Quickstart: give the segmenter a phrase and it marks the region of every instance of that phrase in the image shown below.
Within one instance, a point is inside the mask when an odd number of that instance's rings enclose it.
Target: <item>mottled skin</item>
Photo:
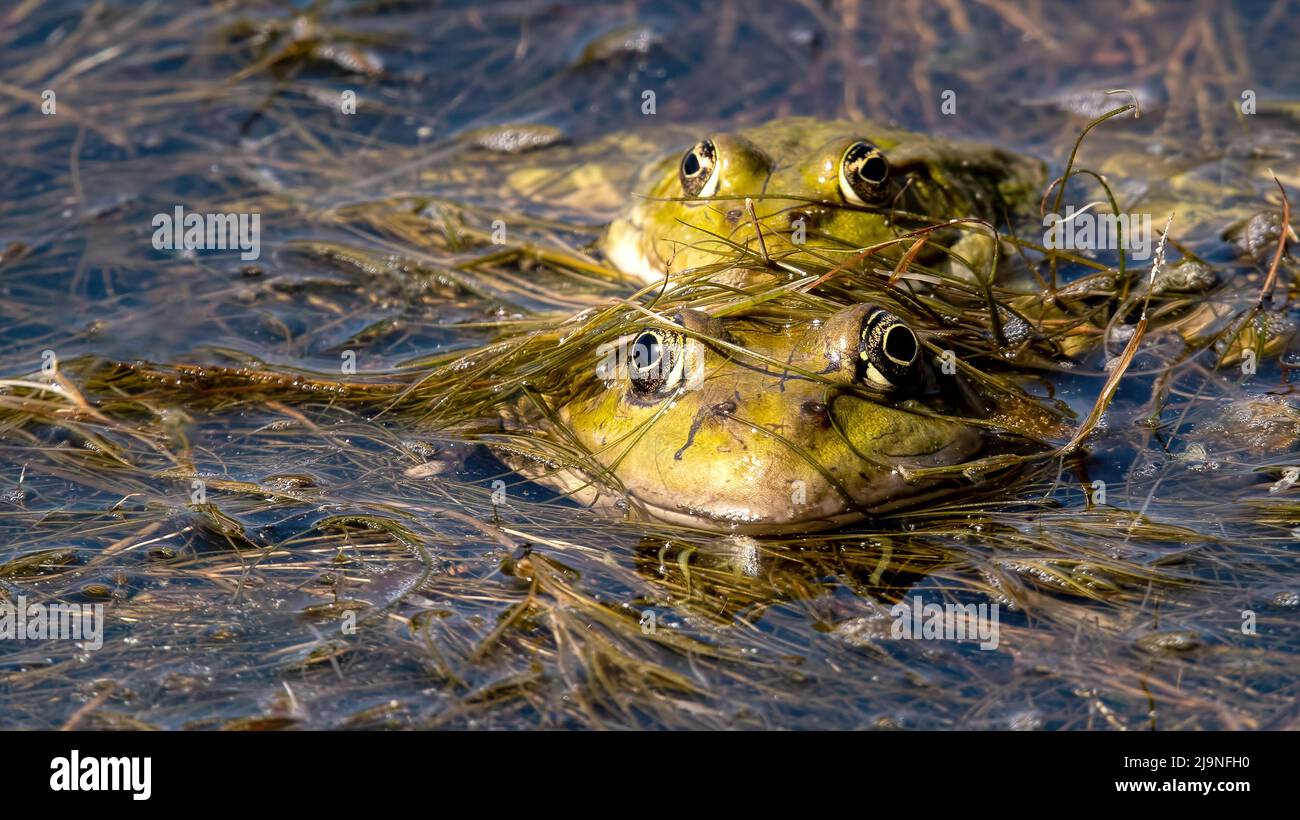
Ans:
[[[685,340],[702,359],[701,379],[694,385],[687,379],[648,396],[638,391],[625,372],[606,385],[598,382],[559,409],[560,418],[584,448],[623,485],[624,495],[616,495],[588,481],[592,468],[550,474],[547,480],[592,505],[609,506],[623,499],[640,518],[744,534],[815,530],[843,524],[950,491],[958,483],[908,482],[896,468],[947,465],[972,457],[982,448],[982,436],[975,428],[925,415],[943,404],[934,391],[912,390],[917,398],[882,401],[882,392],[864,390],[859,359],[860,329],[871,307],[863,305],[843,310],[824,322],[769,331],[734,322],[726,328],[698,312],[682,311],[677,322],[708,339],[723,339],[751,351],[753,355],[730,353],[713,343]],[[820,376],[821,381],[794,372],[789,367]],[[790,367],[764,362],[762,356]]]
[[[717,237],[757,250],[753,223],[743,203],[750,196],[770,254],[796,264],[806,251],[821,251],[835,258],[888,240],[909,229],[951,218],[977,217],[999,225],[1034,198],[1044,180],[1042,163],[985,145],[953,143],[870,123],[792,118],[732,133],[699,134],[716,146],[718,179],[711,198],[692,197],[679,179],[683,154],[691,145],[681,146],[646,166],[635,183],[633,198],[620,216],[611,222],[599,245],[614,266],[650,282],[662,277],[665,269],[675,272],[717,261],[717,251],[728,252],[730,246]],[[858,205],[845,196],[839,170],[847,148],[861,140],[879,148],[889,173],[876,198]],[[796,219],[803,222],[807,241],[799,248],[790,242]]]

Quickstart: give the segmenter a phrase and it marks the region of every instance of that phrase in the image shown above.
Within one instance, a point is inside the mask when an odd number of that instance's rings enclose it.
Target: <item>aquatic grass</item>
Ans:
[[[1052,190],[1056,188],[1056,196],[1051,212],[1059,217],[1066,184],[1073,175],[1084,174],[1091,176],[1101,185],[1107,196],[1115,215],[1119,216],[1120,212],[1112,191],[1102,176],[1090,170],[1074,168],[1079,149],[1089,132],[1094,128],[1106,121],[1132,111],[1135,118],[1140,117],[1141,112],[1135,96],[1128,90],[1105,91],[1107,95],[1127,92],[1134,102],[1111,110],[1089,121],[1081,130],[1072,147],[1062,175],[1051,182],[1043,196],[1043,201],[1040,205],[1040,216],[1043,216],[1043,207]],[[1125,277],[1126,269],[1126,256],[1122,246],[1122,228],[1119,228],[1119,273],[1122,281]],[[1054,289],[1057,283],[1057,265],[1053,257],[1051,271],[1051,284]]]
[[[527,110],[570,125],[573,143],[627,125],[610,106],[635,66],[607,50],[572,65],[540,43],[581,42],[592,17],[508,15],[510,32],[470,9],[313,7],[314,40],[279,52],[294,16],[243,4],[183,12],[145,6],[106,20],[97,5],[56,23],[42,4],[21,4],[1,30],[0,112],[15,173],[2,203],[6,376],[33,384],[0,391],[0,595],[108,601],[111,634],[102,655],[48,647],[5,647],[0,674],[7,726],[84,728],[765,727],[1293,728],[1297,648],[1286,602],[1296,506],[1288,493],[1266,494],[1285,453],[1255,457],[1209,446],[1223,468],[1209,483],[1171,459],[1150,474],[1107,471],[1110,461],[1169,452],[1213,398],[1287,388],[1266,368],[1246,387],[1213,370],[1212,340],[1139,346],[1098,426],[1075,454],[1007,465],[1011,480],[841,532],[748,541],[594,515],[527,483],[474,444],[491,436],[529,445],[528,432],[500,435],[497,410],[531,395],[556,408],[594,376],[587,352],[687,304],[770,333],[872,299],[916,322],[929,355],[955,348],[964,380],[1007,401],[1024,401],[1026,369],[1091,398],[1107,376],[1096,356],[1061,357],[1066,336],[1100,338],[1131,315],[1115,265],[999,230],[1034,266],[1061,265],[1059,286],[1026,296],[993,285],[993,299],[1032,327],[1027,339],[1000,346],[985,292],[929,264],[913,238],[818,282],[858,249],[822,248],[768,283],[739,287],[708,282],[717,272],[758,261],[727,249],[717,263],[679,274],[673,291],[618,281],[585,251],[599,221],[558,201],[538,209],[481,178],[439,184],[440,164],[494,166],[460,135]],[[895,94],[891,88],[959,89],[964,126],[1011,145],[1077,126],[1050,101],[970,107],[964,88],[998,89],[1000,79],[1051,76],[1043,54],[1093,53],[1087,11],[954,3],[930,10],[858,4],[721,16],[675,0],[662,10],[675,54],[707,42],[681,70],[726,127],[736,123],[735,87],[772,88],[743,101],[750,121],[786,114],[790,100],[823,115],[864,113],[947,129],[933,93]],[[1152,8],[1145,53],[1165,55],[1166,133],[1224,134],[1204,109],[1238,93],[1263,60],[1244,45],[1277,16],[1246,25],[1232,7],[1180,17]],[[131,176],[187,203],[258,208],[286,241],[248,274],[217,259],[157,259],[139,252],[136,232],[154,210]],[[889,606],[909,600],[1002,602],[1002,650],[989,654],[946,643],[890,640]],[[938,45],[952,31],[978,45],[1028,35],[1045,48],[1002,50],[994,61],[939,58]],[[102,162],[102,145],[150,155],[150,136],[177,140],[171,186],[141,161]],[[450,98],[405,70],[439,60],[499,68],[467,73]],[[384,75],[349,74],[346,55],[354,43],[384,56]],[[236,20],[279,38],[261,55],[217,24]],[[84,403],[35,371],[47,346]],[[533,450],[593,470],[590,458],[556,437]],[[59,86],[59,117],[31,116],[35,90]],[[1215,237],[1190,233],[1169,246],[1214,259]],[[1187,300],[1152,301],[1147,341]],[[358,119],[336,116],[340,83],[361,89]],[[372,351],[358,376],[340,376],[339,350]],[[1110,482],[1110,506],[1080,499],[1085,477]],[[510,223],[510,247],[492,246],[482,229],[497,217]],[[1071,417],[1040,388],[1029,401],[1057,422]],[[900,41],[917,47],[885,52],[867,80],[860,57]],[[423,32],[421,39],[366,40],[374,28]],[[1240,633],[1241,609],[1257,611],[1262,639]],[[142,332],[174,322],[189,331],[173,341]],[[58,26],[63,36],[26,45],[23,34]],[[491,479],[508,480],[508,503],[494,502]],[[340,628],[349,610],[363,626],[352,636]],[[206,485],[206,504],[192,505],[193,481]],[[342,59],[313,60],[333,43]]]

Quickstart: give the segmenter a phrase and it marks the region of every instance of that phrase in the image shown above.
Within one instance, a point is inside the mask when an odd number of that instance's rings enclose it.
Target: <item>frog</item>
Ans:
[[[945,140],[870,122],[791,117],[736,131],[706,133],[684,150],[668,151],[646,163],[635,178],[627,205],[607,226],[596,246],[616,268],[645,282],[654,282],[671,273],[707,265],[740,247],[792,271],[800,260],[815,258],[838,263],[871,247],[882,256],[898,258],[907,246],[897,240],[906,231],[949,220],[979,220],[996,229],[1025,214],[1045,182],[1045,165],[1039,160],[989,145]],[[936,235],[921,262],[936,255],[940,245],[953,244],[955,258],[965,262],[966,275],[984,273],[992,257],[991,231],[969,227]]]
[[[989,444],[989,431],[966,421],[982,410],[933,367],[921,336],[898,312],[875,304],[855,304],[823,317],[772,327],[745,317],[725,321],[689,306],[639,326],[606,348],[596,364],[598,375],[557,407],[552,424],[540,427],[514,408],[504,424],[575,445],[587,456],[566,464],[544,464],[517,457],[506,459],[518,472],[559,490],[585,506],[621,513],[642,521],[745,536],[814,531],[842,526],[968,490],[973,482],[962,476],[925,476],[926,469],[946,467],[979,457]]]
[[[598,234],[590,250],[633,283],[660,283],[667,276],[715,263],[741,249],[787,275],[809,260],[840,262],[869,248],[881,258],[899,258],[910,241],[904,234],[950,220],[965,220],[968,224],[930,233],[917,263],[938,260],[944,247],[968,264],[943,264],[958,276],[986,275],[991,261],[992,231],[1008,231],[1029,217],[1045,182],[1046,166],[1041,160],[978,142],[938,138],[871,121],[785,117],[749,127],[717,129],[691,124],[656,125],[574,141],[552,126],[516,123],[465,131],[419,178],[428,196],[554,219],[567,224],[593,223]],[[762,277],[753,265],[716,272],[713,281],[742,285]]]

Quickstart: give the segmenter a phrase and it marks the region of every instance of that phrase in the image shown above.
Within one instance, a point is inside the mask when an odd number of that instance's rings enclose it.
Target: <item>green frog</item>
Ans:
[[[467,191],[489,191],[491,207],[547,215],[569,223],[594,220],[604,226],[596,247],[614,268],[642,282],[659,282],[666,275],[713,263],[741,248],[789,271],[808,259],[838,262],[871,247],[882,257],[899,257],[902,233],[951,219],[980,219],[1003,231],[1030,211],[1046,179],[1043,162],[987,145],[946,141],[869,122],[789,118],[731,132],[710,132],[707,128],[673,125],[605,136],[580,145],[566,145],[561,134],[543,126],[506,126],[469,132],[460,139],[475,154],[474,161],[441,162],[422,175],[428,193],[466,199]],[[984,273],[991,245],[988,228],[970,225],[933,234],[918,262],[932,261],[949,245],[968,265],[958,267],[958,274]],[[497,184],[484,184],[484,175],[497,177]]]
[[[597,376],[557,409],[557,422],[542,434],[577,445],[588,457],[569,467],[513,461],[523,473],[566,491],[586,505],[627,509],[640,519],[747,535],[825,529],[938,497],[970,483],[962,480],[912,480],[907,471],[955,464],[977,456],[985,446],[985,432],[961,420],[972,408],[934,373],[918,333],[897,314],[879,305],[861,304],[789,327],[768,327],[743,319],[725,322],[685,307],[663,322],[648,321],[602,353]],[[530,426],[511,410],[509,427]]]
[[[652,283],[666,274],[709,264],[740,246],[793,265],[809,255],[838,262],[866,248],[882,246],[908,230],[951,219],[974,218],[1002,227],[1041,192],[1045,171],[1041,162],[990,146],[950,142],[871,123],[790,118],[735,132],[705,135],[683,151],[671,151],[645,165],[634,182],[632,200],[607,227],[598,246],[614,267]],[[975,253],[977,262],[986,262],[989,233],[977,230],[937,237],[940,243],[963,235],[961,257]],[[887,244],[881,251],[902,252]]]
[[[802,260],[838,263],[868,248],[894,260],[906,250],[906,232],[950,220],[981,220],[1003,232],[1031,213],[1046,180],[1044,162],[984,144],[953,142],[865,121],[827,121],[793,117],[735,131],[715,131],[702,126],[654,125],[572,144],[554,126],[507,125],[469,131],[437,153],[420,174],[420,187],[431,199],[487,207],[491,211],[550,217],[564,225],[596,224],[601,232],[595,246],[610,266],[639,281],[652,283],[745,250],[774,269],[796,272]],[[971,224],[930,234],[917,263],[932,263],[948,247],[966,264],[943,262],[958,275],[985,274],[992,245],[988,227]],[[715,276],[716,281],[749,281],[729,271]]]

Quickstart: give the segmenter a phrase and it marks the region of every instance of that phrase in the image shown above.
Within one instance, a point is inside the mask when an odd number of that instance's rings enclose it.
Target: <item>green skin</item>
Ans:
[[[682,148],[648,165],[637,178],[631,203],[611,223],[600,241],[600,248],[617,268],[651,282],[662,279],[665,271],[676,272],[717,261],[717,253],[732,250],[720,237],[758,252],[753,221],[744,206],[750,196],[770,256],[795,265],[810,252],[838,261],[861,249],[885,242],[910,229],[952,218],[977,217],[1001,225],[1005,216],[1021,209],[1041,191],[1045,169],[1040,162],[984,145],[954,143],[867,123],[792,118],[729,134],[709,135],[717,149],[717,186],[712,198],[688,200],[679,176]],[[863,139],[879,148],[890,167],[884,190],[874,204],[855,205],[842,192],[840,165],[848,146]],[[795,221],[802,219],[807,241],[797,246],[791,242]],[[890,211],[905,211],[922,218],[909,220]],[[978,232],[964,234],[987,243]]]
[[[755,355],[745,355],[690,338],[683,340],[683,362],[701,362],[698,371],[686,366],[682,378],[649,395],[636,389],[628,372],[622,372],[609,388],[599,381],[559,409],[559,416],[581,445],[623,485],[624,494],[613,494],[588,479],[590,470],[524,471],[570,493],[584,503],[610,507],[623,500],[643,519],[748,535],[825,529],[951,492],[956,482],[906,481],[896,468],[949,465],[975,456],[983,446],[983,435],[975,428],[924,414],[936,410],[914,399],[887,404],[871,400],[875,394],[862,390],[858,340],[869,305],[842,310],[826,321],[774,332],[734,323],[726,329],[699,311],[682,311],[677,322],[704,339],[724,339]],[[815,379],[763,361],[760,356],[820,377]]]

